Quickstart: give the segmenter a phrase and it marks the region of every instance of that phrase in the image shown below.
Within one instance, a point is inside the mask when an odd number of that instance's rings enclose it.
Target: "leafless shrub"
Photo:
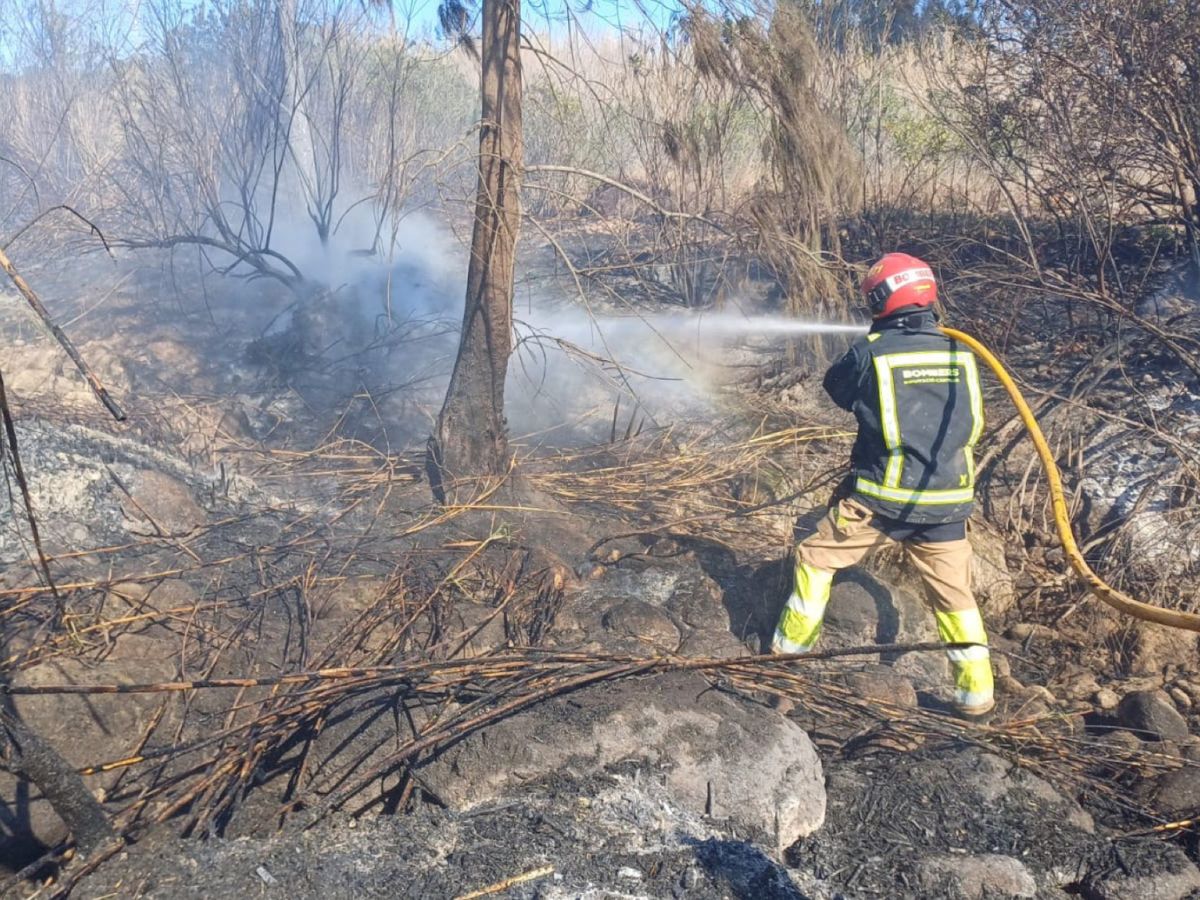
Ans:
[[[1200,80],[1194,55],[1200,27],[1182,4],[1105,2],[1081,16],[1077,6],[1052,0],[1019,3],[998,0],[985,6],[981,24],[985,39],[946,47],[936,66],[938,83],[932,92],[940,118],[958,135],[966,152],[984,165],[1004,197],[1008,215],[1024,243],[1026,260],[1035,271],[1047,264],[1059,266],[1101,292],[1129,292],[1131,229],[1138,229],[1162,250],[1190,255],[1193,267],[1200,265],[1197,194],[1200,183]],[[1038,223],[1050,223],[1048,234]]]

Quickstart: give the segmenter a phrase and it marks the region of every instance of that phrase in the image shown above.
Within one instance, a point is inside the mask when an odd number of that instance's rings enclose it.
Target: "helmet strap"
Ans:
[[[876,316],[882,313],[886,305],[888,299],[893,292],[885,280],[875,286],[867,295],[867,297],[872,314]]]

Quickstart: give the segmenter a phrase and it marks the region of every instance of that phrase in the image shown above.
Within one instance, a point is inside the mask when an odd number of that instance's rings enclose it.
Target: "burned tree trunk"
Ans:
[[[428,448],[427,467],[435,496],[444,503],[458,479],[504,474],[510,462],[504,413],[504,385],[512,343],[512,305],[515,245],[520,221],[519,194],[523,162],[522,81],[520,54],[520,0],[483,0],[480,52],[482,105],[477,196],[462,330],[457,357],[443,406]]]
[[[86,854],[115,838],[116,834],[105,812],[72,766],[49,744],[30,729],[19,717],[8,696],[0,699],[0,742],[6,767],[37,786],[70,831],[78,848]]]

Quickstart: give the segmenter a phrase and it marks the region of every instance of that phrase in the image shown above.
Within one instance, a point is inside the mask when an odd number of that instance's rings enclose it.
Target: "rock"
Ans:
[[[1200,889],[1200,871],[1179,848],[1163,846],[1154,866],[1140,865],[1128,874],[1121,866],[1113,866],[1100,877],[1087,879],[1085,895],[1093,900],[1182,900]]]
[[[427,612],[420,615],[413,621],[410,630],[411,639],[427,653],[436,658],[472,658],[488,654],[508,644],[506,613],[478,603],[460,599],[441,608],[435,613]],[[353,616],[342,612],[332,616],[319,618],[314,624],[314,634],[326,640],[338,633]],[[391,636],[391,629],[387,627],[373,629],[362,646],[366,649],[376,649]],[[365,596],[357,598],[349,591],[344,599],[346,611],[352,611],[360,600],[371,603]],[[366,580],[369,586],[373,580]]]
[[[750,655],[750,649],[733,634],[726,630],[716,631],[704,629],[696,629],[684,638],[677,652],[682,656],[693,658],[736,658]]]
[[[1167,667],[1184,663],[1194,663],[1197,658],[1200,636],[1196,633],[1140,621],[1133,624],[1133,637],[1129,644],[1127,663],[1129,671],[1136,675],[1161,675]]]
[[[1118,705],[1117,716],[1119,724],[1146,740],[1183,740],[1189,733],[1186,721],[1175,708],[1169,697],[1163,691],[1135,691],[1125,696]]]
[[[995,755],[969,749],[943,761],[942,770],[947,782],[961,786],[962,790],[977,798],[982,803],[990,806],[1014,794],[1027,796],[1053,809],[1064,822],[1086,833],[1093,834],[1095,826],[1091,816],[1081,808],[1077,802],[1062,795],[1047,782],[1025,769],[1020,768]]]
[[[1118,750],[1129,752],[1139,752],[1144,749],[1141,741],[1134,735],[1128,731],[1117,729],[1104,734],[1099,738],[1104,743]]]
[[[1188,711],[1192,708],[1193,702],[1190,695],[1177,686],[1172,686],[1166,690],[1168,694],[1180,710]]]
[[[555,615],[551,628],[544,641],[547,646],[569,646],[578,644],[584,641],[587,637],[580,612],[575,606],[565,602]]]
[[[17,696],[14,700],[17,710],[32,730],[55,747],[67,762],[78,768],[121,759],[129,754],[146,733],[163,698],[156,693],[77,695],[70,694]],[[147,636],[122,633],[103,662],[91,662],[72,657],[53,659],[13,674],[13,685],[141,683],[173,680],[178,647]],[[14,803],[0,828],[0,859],[13,847],[34,838],[50,846],[66,837],[65,829],[50,806],[36,791],[30,799],[26,783],[5,772],[0,773],[0,797],[25,799]],[[168,735],[177,722],[177,713],[183,702],[181,697],[170,701],[158,733]],[[87,786],[94,791],[106,791],[123,769],[86,779]]]
[[[439,650],[451,656],[469,658],[485,655],[505,646],[508,640],[506,618],[503,612],[480,604],[460,600],[444,615],[441,623],[442,637],[439,643]],[[415,634],[419,626],[414,626]]]
[[[971,566],[971,579],[973,591],[985,617],[994,621],[1003,617],[1014,607],[1017,595],[1013,579],[1008,570],[1005,555],[1006,540],[985,527],[976,527],[973,523],[967,535],[974,551]]]
[[[1058,704],[1058,699],[1049,689],[1042,685],[1032,685],[1025,688],[1024,696],[1032,700],[1041,702],[1047,706],[1053,706]]]
[[[711,690],[707,680],[694,673],[680,672],[634,681],[603,684],[547,701],[471,734],[426,763],[420,770],[421,783],[451,809],[462,811],[504,795],[520,793],[527,782],[568,770],[578,777],[596,773],[617,762],[644,761],[665,774],[666,790],[674,802],[696,814],[724,818],[767,838],[779,851],[819,828],[824,821],[826,798],[821,763],[809,738],[795,723],[771,710]]]
[[[934,617],[917,596],[904,588],[891,586],[861,568],[845,570],[834,580],[819,649],[833,649],[880,644],[938,641]],[[918,690],[941,689],[950,682],[949,663],[942,652],[901,653],[889,661],[896,671],[910,679]],[[892,567],[891,575],[911,581],[912,577]],[[879,656],[862,657],[866,662],[881,662]]]
[[[1200,683],[1188,680],[1180,679],[1176,684],[1177,687],[1189,696],[1193,704],[1200,705]]]
[[[1027,690],[1027,686],[1011,675],[1006,675],[995,678],[995,687],[998,692],[1015,696],[1021,696],[1025,694]]]
[[[1192,736],[1181,743],[1180,752],[1183,758],[1191,762],[1200,763],[1200,737]]]
[[[694,866],[688,866],[684,871],[680,877],[679,884],[685,891],[694,889],[700,880],[700,871]]]
[[[127,617],[141,616],[142,620],[132,622],[125,634],[154,636],[176,642],[178,638],[167,623],[170,614],[176,618],[190,615],[199,601],[199,593],[188,583],[178,579],[165,579],[156,583],[121,582],[111,586],[108,591],[109,601],[118,605],[113,608],[124,610]]]
[[[629,637],[664,652],[675,652],[680,642],[680,632],[667,614],[656,606],[642,600],[631,599],[625,601],[607,612],[601,620],[604,628],[619,637]]]
[[[384,578],[366,575],[349,577],[330,592],[328,596],[314,604],[314,616],[318,618],[332,617],[336,618],[353,619],[381,600],[389,588],[388,581]]]
[[[1093,697],[1100,690],[1100,686],[1094,674],[1090,672],[1081,672],[1065,681],[1060,688],[1062,696],[1069,700],[1081,701]]]
[[[152,531],[155,525],[168,534],[185,534],[208,522],[208,514],[198,506],[190,489],[181,481],[158,471],[143,470],[136,473],[128,486],[130,495],[122,503],[128,518],[135,521],[149,519],[148,529]]]
[[[728,631],[730,627],[730,618],[723,602],[723,592],[714,580],[698,569],[684,571],[679,578],[663,607],[680,621],[689,627],[714,631],[721,630]]]
[[[1039,900],[1065,900],[1075,894],[1081,874],[1078,862],[1064,857],[1047,865],[1044,861],[1035,873],[1040,887]]]
[[[912,682],[889,666],[881,665],[870,665],[859,671],[847,673],[841,678],[845,686],[864,698],[899,707],[914,708],[918,705],[918,698]]]
[[[558,646],[579,646],[593,641],[602,652],[646,654],[648,645],[659,652],[676,652],[680,639],[677,617],[665,608],[680,582],[691,579],[696,591],[689,592],[694,597],[702,593],[703,573],[658,561],[647,565],[643,559],[639,568],[613,568],[607,570],[602,578],[575,586],[566,594],[555,621],[552,637]]]
[[[902,588],[891,586],[860,569],[849,569],[840,574],[832,586],[822,639],[824,648],[831,649],[835,646],[861,646],[866,644],[937,640],[936,628],[931,614],[916,594]]]
[[[971,900],[1005,897],[1031,898],[1037,896],[1037,885],[1035,879],[1020,861],[1012,857],[1000,855],[985,855],[973,856],[941,854],[923,859],[919,864],[917,877],[927,896],[933,896]]]
[[[1147,792],[1150,802],[1156,811],[1169,817],[1176,818],[1190,816],[1200,809],[1200,767],[1190,765],[1167,773],[1155,779],[1152,789]]]
[[[894,642],[899,632],[898,611],[894,604],[890,589],[878,582],[863,578],[860,573],[852,572],[835,581],[831,589],[822,632],[822,649],[828,649]]]
[[[1100,688],[1093,696],[1093,702],[1098,709],[1106,711],[1116,709],[1120,702],[1120,698],[1114,691],[1109,688]]]
[[[1050,642],[1060,639],[1057,633],[1054,629],[1039,623],[1020,622],[1013,625],[1007,630],[1006,635],[1010,639],[1023,642],[1032,639]]]
[[[751,637],[756,635],[768,645],[783,606],[791,590],[794,579],[794,569],[790,557],[770,561],[752,570],[742,589],[731,591],[726,594],[723,601],[730,614],[732,633]]]
[[[1011,676],[1011,664],[1007,656],[1002,653],[997,653],[993,650],[992,658],[991,658],[994,675],[998,678],[1002,677]]]

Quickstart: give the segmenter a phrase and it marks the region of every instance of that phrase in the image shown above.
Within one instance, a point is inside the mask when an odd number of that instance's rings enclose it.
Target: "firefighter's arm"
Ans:
[[[823,387],[835,404],[844,410],[852,411],[859,391],[863,373],[865,369],[866,355],[860,352],[855,344],[842,358],[828,369],[823,380]]]

